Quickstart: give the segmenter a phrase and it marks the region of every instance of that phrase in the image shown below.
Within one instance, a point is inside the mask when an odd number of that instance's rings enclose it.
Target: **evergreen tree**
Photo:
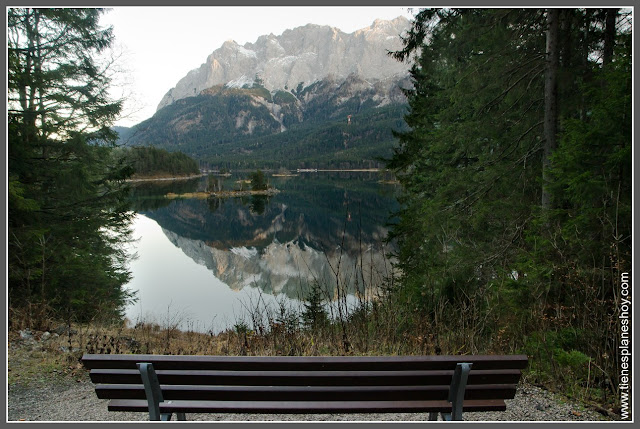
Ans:
[[[100,314],[110,317],[118,317],[132,295],[121,288],[131,276],[126,267],[127,257],[122,245],[128,240],[131,214],[125,201],[127,193],[122,181],[132,172],[112,156],[112,148],[118,136],[108,128],[121,110],[121,101],[109,99],[107,92],[110,83],[109,62],[101,59],[113,40],[112,30],[99,27],[100,9],[53,9],[8,8],[8,179],[9,183],[8,210],[8,286],[10,322],[29,324],[36,328],[50,318],[73,320],[87,320]]]
[[[256,172],[251,173],[249,177],[251,182],[252,190],[259,191],[268,189],[268,185],[265,178],[264,173],[260,170],[254,171]]]
[[[322,287],[316,282],[314,282],[308,296],[303,304],[304,305],[304,309],[302,313],[302,322],[304,327],[315,333],[327,327],[330,321],[326,309],[323,304],[324,297]]]
[[[397,171],[405,192],[401,200],[404,207],[392,234],[399,239],[400,250],[399,261],[407,294],[418,296],[426,312],[435,317],[435,303],[442,299],[457,302],[486,289],[495,278],[509,272],[516,250],[515,245],[529,219],[531,205],[541,193],[535,177],[540,170],[540,138],[543,109],[542,97],[544,64],[544,35],[542,31],[525,38],[520,35],[529,28],[543,28],[544,15],[538,10],[464,10],[426,10],[416,17],[418,21],[407,41],[408,51],[396,53],[398,58],[405,58],[413,52],[410,46],[422,47],[412,72],[416,87],[408,93],[411,112],[405,117],[411,131],[398,134],[400,144],[389,165]]]
[[[138,176],[185,176],[198,174],[200,171],[197,162],[192,158],[181,152],[170,152],[164,149],[156,148],[151,145],[146,147],[135,147],[125,150],[123,154],[125,161],[133,167],[134,173]]]
[[[622,273],[631,272],[632,250],[632,124],[631,33],[624,30],[624,20],[617,19],[619,27],[611,41],[605,32],[613,10],[595,10],[589,28],[598,28],[599,51],[600,58],[591,60],[590,66],[572,90],[580,94],[577,107],[570,111],[565,103],[557,147],[551,158],[548,190],[554,205],[548,213],[543,213],[527,234],[528,242],[537,244],[524,252],[522,269],[531,272],[527,283],[541,282],[547,286],[546,306],[554,308],[549,312],[555,319],[552,329],[566,329],[560,321],[571,318],[571,327],[577,333],[573,344],[569,345],[594,358],[594,362],[611,376],[620,372],[620,361],[616,359],[620,336],[617,310],[621,305],[620,284]]]
[[[403,185],[402,207],[391,235],[399,241],[400,288],[395,291],[419,317],[436,327],[445,313],[453,315],[438,332],[450,335],[459,325],[463,347],[473,351],[482,337],[485,344],[500,345],[506,336],[511,347],[532,347],[526,351],[545,363],[574,351],[591,360],[613,378],[617,372],[615,315],[620,297],[617,288],[621,272],[630,272],[631,250],[631,25],[623,11],[615,9],[426,9],[417,14],[403,50],[393,54],[399,60],[416,57],[411,72],[415,87],[408,92],[410,111],[405,119],[411,130],[397,134],[399,144],[389,162]],[[546,338],[544,347],[538,347],[540,338]]]

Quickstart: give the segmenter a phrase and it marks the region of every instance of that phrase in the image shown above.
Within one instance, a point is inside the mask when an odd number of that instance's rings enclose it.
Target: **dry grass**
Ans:
[[[335,295],[321,290],[323,303],[331,302],[333,306],[321,317],[310,321],[310,308],[289,308],[283,304],[274,308],[266,305],[263,300],[244,305],[248,314],[223,332],[199,332],[190,327],[180,330],[181,315],[169,312],[160,323],[143,322],[117,324],[102,322],[97,318],[91,324],[63,324],[46,317],[48,313],[36,306],[27,312],[11,311],[12,321],[9,333],[8,386],[50,384],[62,380],[86,380],[88,376],[80,361],[83,353],[112,354],[141,354],[263,356],[425,355],[446,354],[505,354],[526,352],[530,358],[529,368],[523,374],[523,382],[536,384],[606,408],[617,406],[616,397],[608,393],[607,387],[596,384],[595,369],[580,362],[569,362],[570,366],[560,366],[543,353],[543,343],[529,343],[523,348],[524,331],[521,325],[503,325],[495,308],[485,305],[486,295],[471,296],[462,306],[437,301],[431,318],[392,295],[375,297],[354,307],[347,306],[345,289]],[[22,339],[19,331],[30,327],[33,331],[32,338]],[[587,377],[577,377],[586,370]],[[586,387],[580,383],[586,379]]]
[[[33,331],[26,339],[21,337],[20,330],[9,331],[9,384],[41,382],[60,376],[87,377],[79,361],[84,353],[111,354],[225,355],[246,355],[265,356],[288,355],[390,355],[434,353],[423,337],[411,335],[397,335],[389,322],[389,314],[381,314],[382,307],[366,313],[370,320],[361,319],[366,312],[350,314],[350,320],[344,323],[331,323],[309,330],[296,321],[296,315],[290,313],[286,319],[269,317],[268,326],[259,332],[243,322],[218,334],[179,330],[174,327],[164,327],[155,323],[139,322],[135,325],[95,323],[82,325],[76,324],[56,329],[60,333]]]
[[[25,340],[16,329],[9,331],[8,368],[8,384],[34,385],[72,379],[81,380],[87,378],[87,371],[83,369],[80,359],[84,353],[111,354],[225,355],[269,356],[406,355],[511,353],[517,350],[504,350],[501,339],[483,340],[480,335],[462,324],[458,326],[450,319],[449,331],[433,325],[427,320],[416,318],[414,313],[383,301],[345,313],[343,319],[309,328],[300,323],[299,314],[288,312],[274,312],[266,315],[267,324],[259,329],[245,322],[239,322],[225,331],[217,334],[177,329],[176,325],[139,322],[134,325],[124,324],[93,323],[56,329],[60,334],[35,331]],[[524,381],[536,382],[535,370],[530,376],[527,371],[524,375]],[[248,320],[262,320],[259,314]]]

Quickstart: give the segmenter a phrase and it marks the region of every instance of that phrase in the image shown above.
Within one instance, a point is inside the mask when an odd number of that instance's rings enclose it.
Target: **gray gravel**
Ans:
[[[75,381],[67,379],[54,384],[36,388],[16,384],[9,387],[8,398],[8,421],[143,421],[149,419],[145,413],[107,412],[107,400],[101,400],[96,397],[93,384],[87,380]],[[559,396],[534,386],[520,385],[515,398],[507,401],[507,412],[464,413],[465,420],[490,421],[599,421],[611,419],[571,401],[564,400]],[[425,421],[429,416],[425,413],[408,414],[331,414],[297,415],[207,414],[188,414],[187,419],[193,421],[374,421]]]

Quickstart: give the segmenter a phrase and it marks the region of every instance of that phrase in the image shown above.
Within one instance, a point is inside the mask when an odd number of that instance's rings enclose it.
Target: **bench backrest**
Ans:
[[[391,400],[447,400],[456,363],[467,362],[473,364],[468,377],[464,399],[512,399],[522,371],[528,363],[525,355],[499,356],[413,356],[391,357],[261,357],[134,355],[85,355],[82,360],[96,386],[96,394],[103,399],[145,399],[145,392],[136,363],[144,362],[152,364],[159,380],[165,400],[260,401],[334,401],[349,400],[368,401]]]

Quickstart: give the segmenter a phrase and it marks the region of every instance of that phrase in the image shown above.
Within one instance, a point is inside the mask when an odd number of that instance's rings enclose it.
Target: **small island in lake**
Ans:
[[[257,170],[249,175],[249,179],[245,180],[240,180],[236,182],[240,185],[240,189],[234,190],[223,190],[221,182],[212,175],[209,175],[207,186],[207,191],[179,194],[169,193],[164,196],[171,199],[180,198],[224,198],[233,197],[256,196],[273,196],[281,191],[270,186],[266,180],[264,174],[261,170]],[[247,184],[251,184],[251,189],[244,189]]]
[[[181,198],[200,198],[204,199],[209,198],[218,198],[237,197],[261,195],[262,196],[273,196],[281,191],[273,187],[265,190],[239,190],[225,191],[203,192],[184,193],[184,194],[167,193],[165,197],[170,199]]]

